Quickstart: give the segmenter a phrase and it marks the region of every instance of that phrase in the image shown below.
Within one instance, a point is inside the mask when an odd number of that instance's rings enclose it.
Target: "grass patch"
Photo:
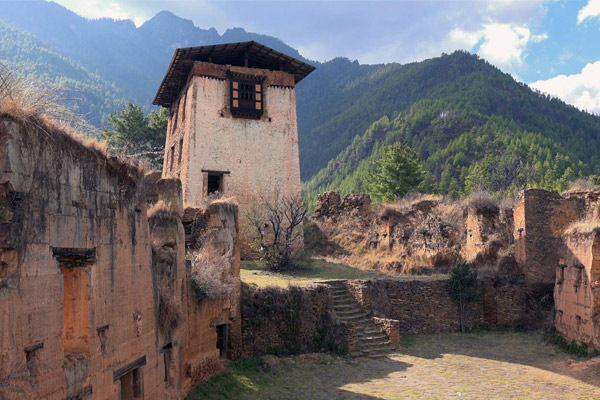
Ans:
[[[390,275],[375,271],[364,270],[348,266],[344,264],[334,263],[319,259],[314,258],[310,259],[305,259],[298,262],[298,267],[293,270],[277,273],[267,271],[252,261],[243,261],[241,271],[241,280],[250,284],[255,284],[261,287],[271,286],[269,285],[284,287],[291,285],[300,286],[304,287],[314,285],[316,282],[324,280],[347,279],[368,279],[385,278],[389,279]]]
[[[588,351],[587,344],[583,342],[578,343],[574,340],[569,342],[561,335],[555,331],[551,331],[545,335],[544,339],[548,343],[556,346],[568,354],[580,358],[595,357],[600,355],[600,351],[594,350],[591,352]]]
[[[232,399],[236,399],[243,395],[250,395],[258,391],[259,387],[272,384],[275,378],[273,374],[267,373],[260,370],[260,360],[253,358],[245,358],[229,363],[226,371],[220,373],[192,389],[185,400],[205,400],[212,399],[217,400]]]

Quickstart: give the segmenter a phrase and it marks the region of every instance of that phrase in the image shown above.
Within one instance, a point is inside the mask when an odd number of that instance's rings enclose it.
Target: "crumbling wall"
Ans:
[[[310,352],[331,351],[342,353],[346,353],[352,345],[352,333],[347,325],[336,323],[331,314],[333,310],[331,290],[327,287],[322,285],[316,287],[304,288],[292,286],[286,289],[275,287],[259,288],[252,285],[242,284],[243,351],[245,355],[257,356],[266,354],[285,355]]]
[[[589,348],[600,349],[600,234],[596,229],[589,232],[569,232],[563,235],[563,244],[561,248],[559,262],[556,268],[556,284],[554,289],[555,309],[555,316],[554,320],[556,329],[569,341],[573,340],[587,344]]]
[[[524,273],[527,284],[531,286],[539,285],[552,287],[555,279],[555,270],[558,263],[558,250],[561,242],[560,237],[566,228],[572,223],[584,216],[584,201],[580,198],[574,196],[565,198],[554,192],[536,189],[523,190],[518,196],[514,209],[514,226],[515,254],[517,261]]]
[[[183,217],[183,226],[185,230],[186,249],[190,257],[197,251],[209,251],[219,260],[223,279],[229,282],[229,291],[217,298],[199,299],[195,293],[190,279],[185,289],[187,304],[187,314],[188,322],[184,336],[185,351],[182,378],[185,382],[185,388],[189,389],[200,381],[209,377],[223,367],[223,359],[236,359],[242,354],[242,347],[240,292],[240,264],[238,207],[234,204],[218,201],[208,205],[206,209],[186,208]],[[218,329],[226,329],[225,349],[216,348],[219,337]],[[192,269],[204,267],[200,265],[195,266],[189,261],[186,265],[188,277],[192,276]]]
[[[465,249],[465,260],[468,262],[495,262],[499,251],[513,244],[513,230],[512,209],[502,210],[498,207],[492,204],[484,206],[472,205],[468,207],[468,214],[466,224],[467,231]]]
[[[158,368],[156,310],[150,266],[149,237],[143,179],[136,168],[109,157],[41,121],[24,125],[4,116],[0,118],[0,235],[1,239],[0,262],[0,397],[24,399],[117,398],[121,390],[120,377],[131,373],[136,373],[145,398],[157,398],[164,385]]]
[[[327,192],[319,196],[315,210],[305,232],[306,246],[315,252],[338,258],[340,262],[345,262],[361,268],[370,268],[393,273],[419,274],[440,272],[445,273],[461,259],[461,248],[464,226],[462,221],[450,223],[446,218],[449,214],[440,200],[434,197],[418,199],[404,206],[386,204],[377,206],[375,210],[371,210],[371,201],[369,195],[345,195],[342,199],[338,192]]]

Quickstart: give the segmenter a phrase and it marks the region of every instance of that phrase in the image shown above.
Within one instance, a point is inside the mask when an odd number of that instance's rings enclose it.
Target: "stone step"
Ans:
[[[337,312],[337,310],[351,309],[355,309],[358,307],[354,304],[348,303],[342,303],[338,304],[334,304],[334,308]]]
[[[360,314],[353,314],[349,315],[345,314],[341,315],[338,314],[338,318],[343,321],[355,323],[361,321],[366,322],[367,315],[364,312]]]

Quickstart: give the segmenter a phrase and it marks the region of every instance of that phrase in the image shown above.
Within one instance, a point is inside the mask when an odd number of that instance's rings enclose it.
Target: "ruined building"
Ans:
[[[183,208],[180,182],[175,179],[161,179],[161,172],[145,174],[137,167],[107,156],[95,147],[87,145],[42,120],[0,115],[0,399],[181,399],[192,386],[222,368],[221,358],[237,358],[241,352],[241,330],[237,206],[222,202],[201,209]],[[219,263],[221,278],[230,282],[229,291],[201,299],[194,284],[195,264],[186,263],[186,252],[191,249],[210,252]]]
[[[254,41],[177,49],[153,103],[170,109],[163,170],[163,177],[178,177],[182,182],[184,203],[199,205],[207,196],[216,195],[235,198],[242,208],[258,199],[269,198],[275,193],[286,196],[300,195],[300,179],[295,89],[296,84],[314,70],[314,67]]]

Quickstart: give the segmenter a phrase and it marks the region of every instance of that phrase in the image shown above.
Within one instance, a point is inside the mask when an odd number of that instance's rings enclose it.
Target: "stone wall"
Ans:
[[[586,343],[589,348],[600,349],[600,233],[596,230],[582,233],[576,232],[568,233],[563,236],[563,246],[561,250],[557,270],[556,284],[554,289],[555,309],[555,328],[569,341],[573,340]]]
[[[473,262],[481,260],[483,262],[495,261],[499,250],[507,247],[513,244],[513,234],[512,209],[500,210],[496,205],[489,205],[484,207],[471,205],[468,209],[468,214],[466,224],[467,233],[464,253],[466,262]]]
[[[266,354],[282,355],[324,351],[332,351],[342,353],[347,352],[352,345],[352,333],[350,328],[344,324],[337,324],[332,318],[332,296],[329,288],[321,285],[309,288],[291,287],[286,289],[274,287],[261,288],[243,283],[242,287],[243,351],[245,355],[259,356]]]
[[[377,317],[398,320],[400,333],[405,334],[427,334],[456,331],[460,329],[459,312],[457,304],[450,297],[449,279],[426,279],[394,280],[348,280],[347,285],[354,298],[363,308]],[[479,284],[487,288],[479,302],[469,304],[467,313],[466,328],[505,326],[514,326],[524,319],[526,311],[525,295],[522,286],[505,283],[494,282],[490,279],[482,279]]]

